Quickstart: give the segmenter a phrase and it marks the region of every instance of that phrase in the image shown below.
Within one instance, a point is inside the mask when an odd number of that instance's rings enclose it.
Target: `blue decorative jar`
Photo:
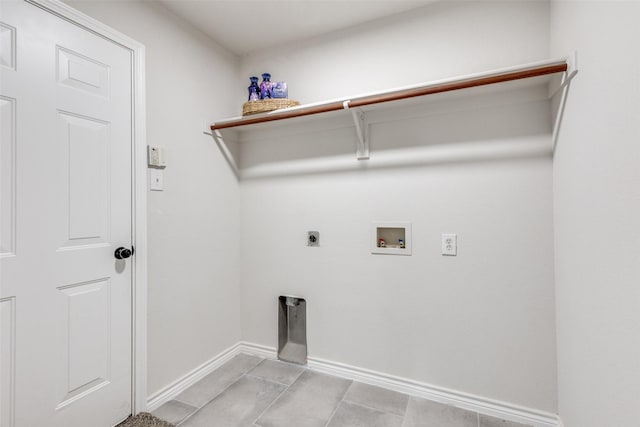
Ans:
[[[260,98],[260,88],[258,84],[258,82],[259,78],[254,76],[255,77],[250,77],[251,84],[248,88],[248,94],[249,92],[248,101],[252,101],[259,100]]]
[[[268,73],[263,73],[262,76],[263,80],[261,84],[260,85],[260,99],[269,99],[273,98],[272,87],[272,82],[270,81],[271,75]]]

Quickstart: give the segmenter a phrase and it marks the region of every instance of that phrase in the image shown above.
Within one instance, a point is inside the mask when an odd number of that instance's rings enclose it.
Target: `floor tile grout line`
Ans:
[[[260,427],[262,426],[259,423],[258,425],[258,421],[275,403],[277,401],[290,389],[287,385],[282,391],[263,411],[259,414],[253,422],[256,425]]]
[[[287,388],[290,386],[285,383],[280,382],[272,379],[265,378],[255,375],[253,375],[249,373],[245,374],[245,375],[252,378],[269,382],[275,384],[287,387]]]
[[[404,419],[406,416],[408,410],[409,402],[411,398],[411,396],[409,395],[407,395],[407,401],[405,405],[404,406],[403,419],[403,423],[401,424],[404,424]],[[402,427],[402,425],[400,426]]]
[[[284,385],[288,387],[294,383],[308,368],[304,365],[300,365],[288,362],[278,360],[268,359],[263,359],[261,362],[245,374],[250,376],[279,384]],[[251,373],[266,361],[271,361],[276,362],[282,364],[286,366],[297,367],[301,368],[301,371],[296,375],[291,384],[282,383],[278,381],[272,379],[261,377],[257,375]]]
[[[177,427],[181,426],[183,424],[191,418],[200,411],[201,408],[196,408],[196,410],[194,411],[186,417],[179,423],[175,426]],[[202,406],[206,406],[206,404]]]
[[[178,423],[177,422],[176,427],[180,427],[182,425],[195,414],[200,410],[198,409],[197,409],[194,411]]]
[[[340,401],[325,424],[324,427],[328,427],[328,426],[334,417],[336,413],[344,401],[347,394],[350,388],[353,386],[354,382],[353,380],[350,380],[351,383],[349,385],[346,389]]]
[[[405,424],[407,420],[407,416],[409,412],[409,406],[413,397],[414,396],[409,396],[409,398],[407,402],[407,405],[405,409],[405,415],[403,416],[403,420],[401,424],[401,427],[405,427]]]
[[[226,387],[205,403],[201,407],[197,407],[196,411],[195,411],[183,420],[178,424],[181,425],[191,418],[196,414],[202,409],[218,397],[245,376],[248,372],[256,367],[260,363],[246,371]],[[212,373],[216,371],[214,370]],[[182,402],[185,403],[187,402]]]
[[[196,410],[200,409],[199,408],[189,403],[176,398],[172,398],[174,399],[171,399],[167,402],[166,403],[173,401],[178,402],[191,407],[195,409]]]
[[[200,410],[196,409],[190,413],[185,417],[177,423],[176,422],[176,427],[178,427],[181,425],[192,416]]]
[[[262,377],[256,375],[250,374],[252,373],[248,373],[244,375],[257,379],[262,380],[273,383],[275,384],[284,386],[288,388],[295,380],[290,384],[288,384],[271,379]]]
[[[370,406],[357,402],[344,398],[341,403],[347,403],[349,404],[358,406],[378,412],[389,415],[392,415],[404,418],[404,412],[402,415],[377,408]]]
[[[187,421],[209,404],[225,392],[244,377],[249,377],[259,379],[279,385],[286,387],[283,390],[274,400],[258,417],[253,423],[260,427],[257,421],[285,392],[289,390],[290,385],[271,380],[253,375],[250,373],[266,360],[270,360],[263,358],[259,363],[245,371],[241,375],[235,379],[227,386],[200,407],[195,406],[177,399],[172,399],[188,405],[196,409],[192,413],[183,419],[177,426],[178,427]],[[292,384],[309,368],[303,367],[301,372],[297,375]]]
[[[302,374],[302,371],[301,373],[292,384],[285,387],[281,393],[263,410],[253,422],[256,426],[261,427],[258,423],[258,421],[275,403],[276,402],[289,390],[290,386],[293,385]],[[307,369],[305,368],[304,368],[303,372]],[[279,384],[281,383],[274,382],[274,383]]]
[[[213,397],[207,401],[202,406],[198,407],[198,410],[202,409],[214,400],[223,393],[229,388],[237,382],[243,377],[247,374],[245,372],[235,379],[227,386],[219,392]]]
[[[159,408],[172,401],[174,401],[185,405],[188,406],[193,409],[189,414],[179,421],[179,422],[175,423],[175,426],[178,427],[194,414],[200,410],[196,407],[190,404],[174,398],[166,402],[154,411],[152,412],[156,412]]]
[[[257,380],[272,384],[281,390],[265,408],[260,413],[252,424],[252,427],[265,427],[258,423],[259,419],[267,413],[278,402],[286,395],[295,394],[289,390],[306,372],[314,372],[305,366],[297,365],[302,369],[297,374],[293,372],[295,376],[291,379],[291,383],[287,384],[274,379],[261,377],[251,373],[266,361],[271,359],[262,359],[256,364],[245,370],[241,370],[237,377],[232,376],[227,379],[232,381],[229,384],[199,407],[178,398],[171,399],[167,402],[173,401],[183,405],[192,411],[189,414],[174,425],[178,427],[185,425],[193,417],[239,382],[244,379],[251,379],[252,382]],[[329,427],[335,418],[337,413],[341,408],[343,404],[353,405],[383,414],[390,415],[396,417],[401,417],[400,427],[410,427],[408,415],[411,405],[411,401],[414,400],[414,404],[421,399],[413,396],[404,394],[407,398],[402,415],[352,400],[349,396],[350,390],[354,389],[354,386],[362,383],[354,380],[348,380],[349,382],[338,402],[325,423],[320,425],[323,427]],[[476,414],[476,427],[481,427],[482,423],[482,414],[477,411],[468,411]],[[287,375],[279,375],[277,369],[273,374],[276,378],[287,377]],[[294,366],[286,362],[280,362],[284,364]],[[444,405],[456,408],[456,405]],[[425,400],[438,403],[429,399]],[[291,374],[285,370],[285,374]]]
[[[302,369],[298,375],[297,375],[292,383],[292,384],[297,381],[304,372],[308,370],[308,368],[306,365],[302,366],[303,365],[297,365],[286,362],[282,362],[280,363],[285,363],[289,365],[302,367]]]

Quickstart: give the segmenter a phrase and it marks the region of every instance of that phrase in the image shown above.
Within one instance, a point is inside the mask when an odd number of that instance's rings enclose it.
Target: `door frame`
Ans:
[[[23,0],[82,28],[122,46],[130,51],[133,65],[132,76],[133,101],[132,106],[132,164],[132,244],[135,248],[135,255],[132,259],[132,305],[131,309],[132,321],[132,410],[134,415],[147,409],[147,192],[146,116],[145,73],[145,49],[144,45],[98,21],[57,0]]]

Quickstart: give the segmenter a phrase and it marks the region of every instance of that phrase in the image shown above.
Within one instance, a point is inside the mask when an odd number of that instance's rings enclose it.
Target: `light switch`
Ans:
[[[163,191],[163,170],[157,169],[150,169],[150,190],[155,191]]]

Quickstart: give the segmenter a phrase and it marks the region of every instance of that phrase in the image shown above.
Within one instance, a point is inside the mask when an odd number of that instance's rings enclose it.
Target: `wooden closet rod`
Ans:
[[[547,65],[524,70],[507,72],[483,77],[473,78],[421,87],[402,90],[376,95],[372,95],[345,101],[337,101],[314,106],[294,108],[255,117],[243,117],[236,120],[211,125],[212,131],[228,128],[268,122],[352,108],[356,108],[376,104],[458,90],[494,84],[564,72],[566,72],[568,67],[566,63]]]

